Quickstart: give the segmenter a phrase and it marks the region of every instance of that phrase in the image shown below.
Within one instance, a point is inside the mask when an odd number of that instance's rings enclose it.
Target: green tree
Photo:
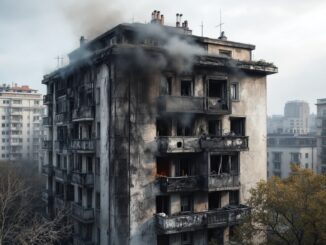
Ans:
[[[288,244],[309,245],[313,244],[317,245],[326,244],[326,176],[313,173],[312,171],[305,169],[301,169],[293,165],[291,175],[287,178],[283,180],[276,177],[270,178],[267,182],[263,181],[259,182],[255,188],[251,190],[251,196],[247,204],[252,207],[251,212],[243,220],[244,222],[237,228],[237,236],[242,244]],[[256,239],[260,237],[266,239]]]

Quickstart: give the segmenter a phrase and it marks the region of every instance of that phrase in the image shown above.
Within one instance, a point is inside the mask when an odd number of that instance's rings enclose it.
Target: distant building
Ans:
[[[279,134],[283,133],[283,123],[284,117],[281,115],[273,115],[269,117],[268,116],[267,123],[267,130],[268,134],[278,133]]]
[[[38,161],[40,155],[39,154],[41,147],[41,137],[42,133],[41,126],[41,121],[44,109],[43,104],[42,95],[37,92],[37,90],[32,89],[28,86],[18,86],[16,83],[13,87],[5,84],[0,87],[0,122],[1,130],[0,153],[0,160],[4,161],[27,160],[33,160]]]
[[[292,135],[287,135],[276,134],[272,135],[268,135],[267,148],[268,146],[267,165],[267,173],[268,177],[273,176],[277,176],[281,178],[286,178],[291,171],[291,164],[295,164],[300,166],[302,168],[307,168],[316,171],[317,167],[317,156],[316,137],[309,135],[302,135],[298,136]]]
[[[326,99],[318,99],[317,102],[317,115],[316,124],[317,128],[316,132],[317,138],[317,143],[318,163],[318,171],[322,173],[326,173]]]

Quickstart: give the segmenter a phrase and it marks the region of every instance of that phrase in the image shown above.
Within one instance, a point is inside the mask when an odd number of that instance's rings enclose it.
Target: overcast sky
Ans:
[[[239,0],[181,0],[177,1],[165,0],[139,0],[135,1],[125,0],[31,0],[0,0],[0,83],[9,83],[28,84],[44,93],[45,87],[41,82],[43,75],[50,72],[56,68],[57,64],[55,57],[64,55],[78,46],[80,36],[84,35],[88,38],[105,31],[117,24],[123,22],[146,22],[150,21],[152,10],[159,10],[164,14],[166,24],[175,25],[175,13],[183,13],[195,35],[201,35],[201,22],[204,22],[204,36],[213,37],[218,37],[219,29],[215,27],[219,22],[219,13],[222,8],[222,16],[223,28],[229,40],[257,45],[253,55],[254,60],[262,59],[272,62],[279,67],[279,74],[268,76],[268,114],[282,114],[284,103],[289,100],[304,100],[309,102],[311,111],[315,111],[316,98],[326,98],[326,0],[276,0],[272,1],[252,0],[243,1]]]

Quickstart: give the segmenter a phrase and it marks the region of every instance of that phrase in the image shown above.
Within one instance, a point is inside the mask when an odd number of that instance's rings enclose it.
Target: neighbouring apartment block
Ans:
[[[275,134],[269,134],[267,142],[267,176],[277,176],[281,178],[287,178],[292,171],[290,165],[294,164],[303,168],[310,169],[316,172],[318,160],[317,159],[317,152],[316,137],[313,135],[304,135],[296,136],[298,135]]]
[[[42,140],[42,120],[44,108],[43,105],[42,95],[37,92],[37,90],[32,89],[27,86],[19,86],[16,84],[12,86],[4,84],[0,87],[0,120],[1,130],[0,153],[0,161],[10,161],[29,160],[38,161],[40,153]]]
[[[326,99],[318,99],[316,104],[317,108],[317,115],[316,122],[317,128],[316,132],[317,136],[317,143],[318,163],[318,172],[321,173],[326,173]]]
[[[270,63],[251,60],[254,45],[228,41],[224,35],[217,39],[193,36],[186,20],[182,23],[178,14],[176,27],[164,26],[164,17],[157,11],[153,11],[151,24],[121,24],[89,42],[81,38],[81,46],[69,54],[70,64],[45,76],[43,82],[48,87],[44,102],[48,105],[48,116],[43,120],[48,129],[48,139],[43,143],[44,155],[42,171],[48,178],[43,197],[47,204],[47,215],[52,218],[61,207],[70,208],[74,227],[73,244],[111,244],[132,245],[151,244],[166,245],[196,244],[200,245],[215,241],[220,245],[232,238],[234,227],[240,222],[242,214],[249,211],[249,207],[244,204],[250,189],[260,180],[266,180],[266,76],[277,72],[277,67]]]

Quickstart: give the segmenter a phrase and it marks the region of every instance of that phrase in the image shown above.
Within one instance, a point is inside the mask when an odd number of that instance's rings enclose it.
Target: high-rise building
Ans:
[[[307,134],[309,131],[309,126],[308,124],[310,112],[308,103],[304,101],[289,101],[285,104],[284,111],[284,131],[285,133],[300,134]]]
[[[16,84],[12,86],[4,84],[0,88],[0,120],[1,130],[0,153],[0,160],[5,161],[31,160],[38,161],[41,148],[41,137],[42,133],[41,128],[41,122],[44,110],[42,96],[35,90],[28,87],[30,86],[19,86]]]
[[[318,164],[318,172],[322,173],[326,173],[326,99],[318,99],[316,104],[317,108],[317,113],[316,124],[317,128],[316,132],[317,138],[317,144]]]
[[[41,170],[47,177],[47,188],[43,197],[47,204],[47,213],[51,218],[60,207],[71,207],[71,217],[74,223],[74,244],[119,244],[123,245],[158,244],[207,244],[215,240],[219,244],[225,243],[232,238],[234,227],[240,222],[241,214],[248,211],[245,201],[249,196],[249,191],[260,180],[266,180],[266,76],[277,72],[277,67],[270,63],[252,60],[253,45],[230,41],[222,33],[219,39],[193,36],[186,20],[181,24],[181,16],[177,15],[176,27],[164,26],[164,16],[154,10],[151,24],[121,24],[89,42],[81,37],[81,46],[69,54],[70,64],[45,76],[43,82],[48,87],[45,101],[48,106],[48,116],[43,120],[48,129],[48,140],[44,142],[44,163]]]

